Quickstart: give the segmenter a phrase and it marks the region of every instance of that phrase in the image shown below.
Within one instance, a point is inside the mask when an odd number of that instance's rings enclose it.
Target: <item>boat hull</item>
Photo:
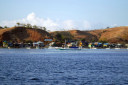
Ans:
[[[58,50],[80,50],[82,49],[76,48],[61,48]]]

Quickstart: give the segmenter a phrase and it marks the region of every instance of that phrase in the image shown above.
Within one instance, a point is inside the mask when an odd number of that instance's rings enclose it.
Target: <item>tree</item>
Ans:
[[[42,27],[42,29],[46,31],[46,27]]]
[[[7,28],[7,26],[4,26],[4,28]]]
[[[62,34],[58,33],[55,35],[56,40],[62,41],[63,39],[63,38]]]
[[[20,23],[19,22],[16,23],[19,27]]]
[[[32,25],[31,24],[27,24],[26,27],[27,28],[32,28]]]
[[[108,42],[106,38],[102,38],[104,39],[99,39],[98,42],[105,43],[107,43]]]
[[[111,27],[106,27],[106,29],[109,29]]]
[[[33,28],[37,29],[39,28],[35,25],[34,24]]]
[[[3,29],[2,25],[1,27],[0,25],[0,29]]]
[[[26,28],[26,24],[22,24],[24,28],[25,26]]]

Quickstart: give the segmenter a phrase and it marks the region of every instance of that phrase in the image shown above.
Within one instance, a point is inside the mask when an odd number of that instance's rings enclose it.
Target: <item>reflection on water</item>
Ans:
[[[127,85],[128,83],[128,50],[122,49],[118,50],[114,50],[110,49],[111,50],[101,49],[96,49],[92,50],[88,49],[78,50],[66,50],[46,49],[0,49],[0,84],[3,85]]]

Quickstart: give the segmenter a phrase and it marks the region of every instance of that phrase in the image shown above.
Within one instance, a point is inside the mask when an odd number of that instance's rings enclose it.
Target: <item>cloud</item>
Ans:
[[[40,26],[48,28],[46,29],[51,31],[62,30],[70,30],[74,29],[83,30],[89,30],[101,28],[106,25],[101,26],[103,25],[101,23],[100,25],[93,23],[88,22],[90,21],[85,20],[81,21],[67,20],[62,21],[60,20],[53,20],[49,18],[46,19],[37,17],[35,13],[33,12],[29,14],[28,13],[27,17],[23,18],[23,19],[8,21],[4,21],[0,22],[0,25],[3,26],[7,26],[11,27],[16,25],[17,22],[24,23],[24,24],[31,23],[29,24]]]
[[[36,18],[35,12],[34,14],[33,12],[27,16],[27,20],[29,21],[37,19]]]
[[[83,27],[89,29],[91,28],[91,24],[87,21],[83,21]]]
[[[62,22],[63,27],[67,29],[71,29],[76,28],[75,23],[73,20],[67,20]]]

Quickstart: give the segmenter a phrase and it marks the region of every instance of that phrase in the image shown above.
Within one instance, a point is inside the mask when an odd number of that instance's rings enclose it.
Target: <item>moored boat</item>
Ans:
[[[82,50],[79,48],[59,48],[59,50]]]

